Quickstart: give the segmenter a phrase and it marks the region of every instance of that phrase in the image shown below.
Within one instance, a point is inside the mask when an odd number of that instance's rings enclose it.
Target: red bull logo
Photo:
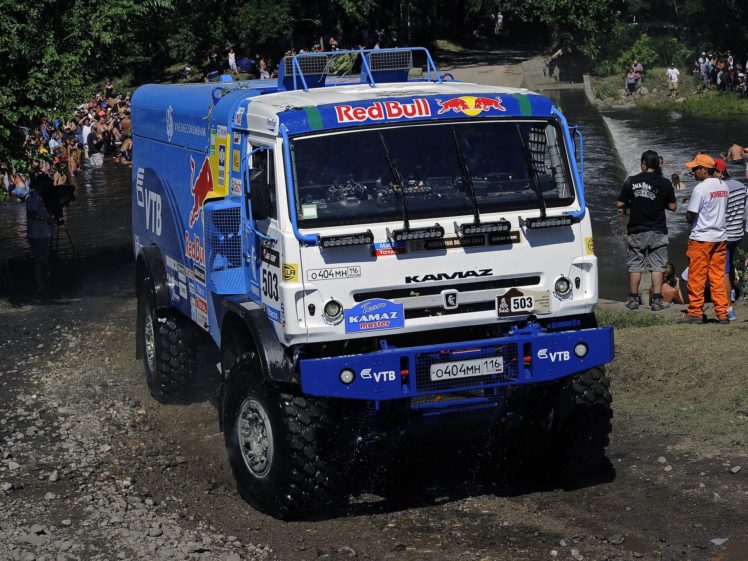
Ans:
[[[485,111],[493,110],[506,111],[506,108],[502,105],[502,101],[501,97],[488,97],[463,96],[444,101],[435,99],[440,108],[437,114],[441,115],[448,112],[463,113],[469,116],[475,116]]]
[[[191,240],[190,237],[190,233],[186,231],[184,233],[184,238],[185,256],[197,263],[204,266],[205,264],[205,247],[201,242],[200,238],[196,233]]]
[[[190,157],[191,177],[191,191],[193,198],[193,204],[189,218],[189,226],[192,227],[198,219],[207,195],[214,190],[213,181],[209,160],[205,158],[196,180],[195,179],[195,173],[196,165],[194,159]]]
[[[338,123],[351,122],[361,122],[371,120],[378,121],[376,120],[407,118],[427,117],[431,116],[431,110],[426,100],[422,98],[415,98],[412,102],[388,101],[381,102],[379,101],[373,103],[367,107],[355,107],[348,105],[341,105],[335,106],[335,111]]]

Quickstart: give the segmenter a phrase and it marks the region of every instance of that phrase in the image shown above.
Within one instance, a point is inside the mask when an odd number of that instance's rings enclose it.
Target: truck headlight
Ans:
[[[564,295],[570,291],[572,286],[571,282],[568,278],[564,277],[560,277],[555,283],[554,290],[557,294]]]
[[[327,322],[331,324],[335,324],[339,323],[342,319],[343,315],[343,307],[341,303],[335,300],[329,300],[325,305],[323,309],[323,319]]]

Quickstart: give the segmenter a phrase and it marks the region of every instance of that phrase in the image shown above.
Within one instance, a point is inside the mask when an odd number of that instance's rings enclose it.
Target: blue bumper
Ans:
[[[367,400],[388,400],[440,394],[461,393],[489,388],[552,381],[610,362],[614,356],[613,327],[604,327],[563,332],[547,333],[539,330],[530,332],[519,331],[505,337],[445,344],[398,348],[383,346],[382,350],[370,353],[313,359],[301,359],[300,364],[301,384],[303,392],[310,395]],[[353,380],[348,384],[341,382],[341,373],[346,369]]]

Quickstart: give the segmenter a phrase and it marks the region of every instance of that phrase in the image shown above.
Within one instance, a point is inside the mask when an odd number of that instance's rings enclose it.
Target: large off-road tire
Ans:
[[[225,442],[230,464],[240,493],[244,499],[259,511],[284,520],[297,519],[323,514],[334,502],[332,474],[332,428],[327,400],[299,396],[274,389],[264,379],[257,353],[250,351],[243,354],[231,368],[225,385],[223,404],[223,422]]]
[[[593,368],[574,376],[562,385],[558,398],[558,410],[567,414],[561,416],[561,423],[557,433],[552,435],[554,454],[558,460],[560,475],[572,479],[588,476],[603,467],[606,462],[605,450],[609,443],[609,436],[612,429],[612,399],[609,389],[610,383],[602,368]]]
[[[195,360],[194,329],[187,318],[175,311],[167,310],[158,312],[155,308],[152,282],[146,279],[138,300],[138,310],[141,315],[144,358],[146,381],[152,397],[162,403],[182,403],[188,401],[193,391]]]

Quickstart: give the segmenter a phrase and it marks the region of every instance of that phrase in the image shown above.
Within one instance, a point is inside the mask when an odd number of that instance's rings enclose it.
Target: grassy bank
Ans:
[[[641,91],[643,95],[636,94],[633,99],[626,97],[623,76],[592,77],[592,92],[600,107],[611,107],[623,105],[641,107],[655,110],[676,111],[687,115],[714,116],[748,115],[748,99],[731,92],[704,91],[700,82],[690,75],[686,75],[680,82],[677,98],[670,98],[665,68],[653,68],[647,72],[644,78]]]
[[[663,436],[674,443],[675,448],[704,457],[748,453],[748,389],[744,382],[744,357],[742,351],[748,344],[748,324],[737,322],[727,327],[714,324],[696,326],[677,323],[678,317],[599,308],[596,312],[599,324],[615,326],[616,359],[607,367],[612,386],[616,423],[634,434]]]

